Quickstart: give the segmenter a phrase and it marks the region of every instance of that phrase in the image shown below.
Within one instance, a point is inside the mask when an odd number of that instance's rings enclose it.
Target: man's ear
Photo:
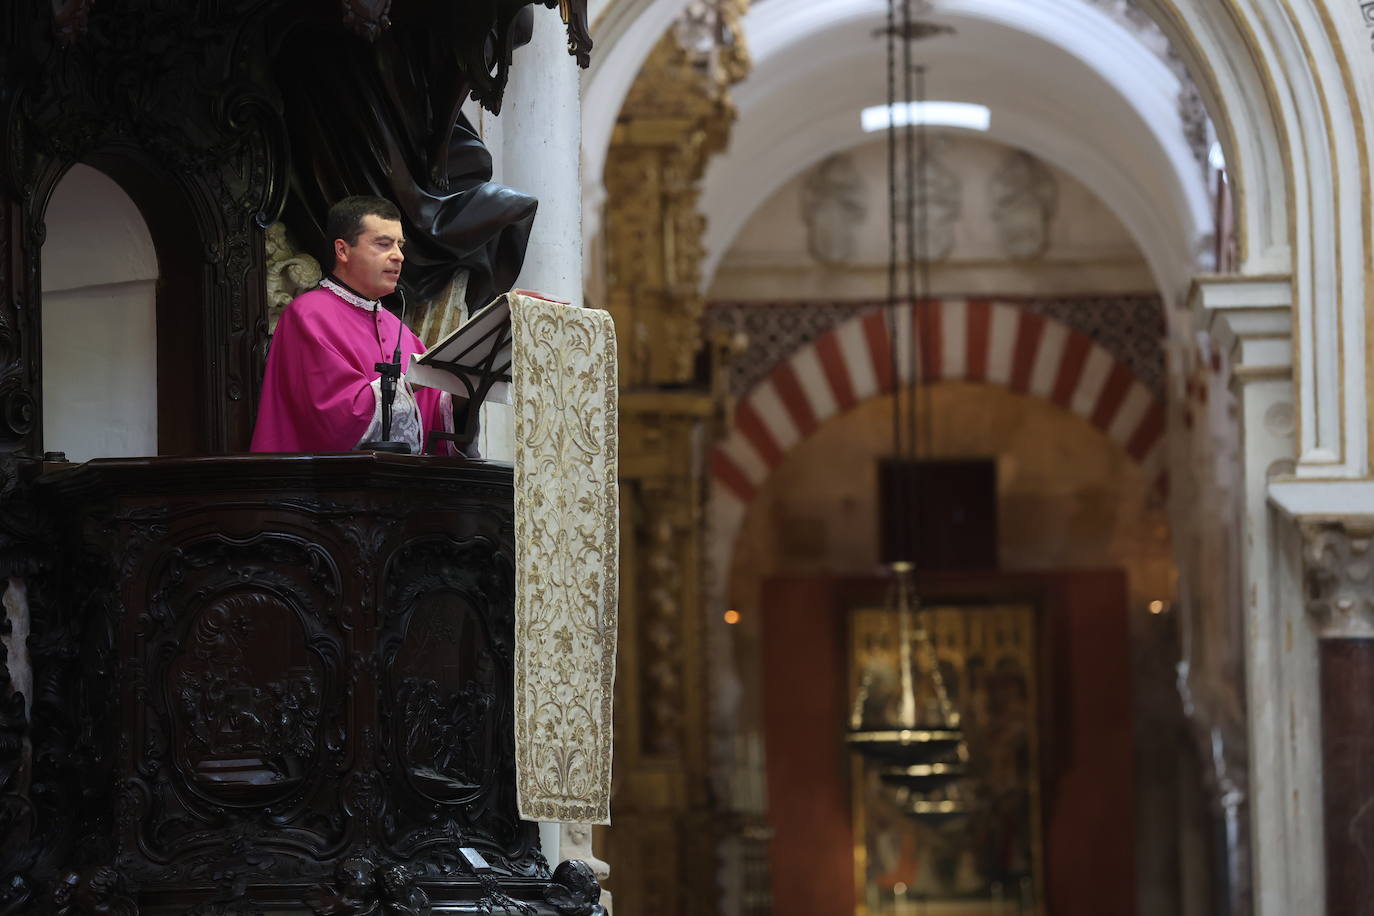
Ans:
[[[338,263],[346,263],[348,259],[348,255],[349,247],[346,241],[342,239],[335,239],[333,242],[335,258]]]

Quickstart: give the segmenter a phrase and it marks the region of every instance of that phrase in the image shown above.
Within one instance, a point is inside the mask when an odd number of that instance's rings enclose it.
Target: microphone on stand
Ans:
[[[379,362],[374,365],[380,376],[382,435],[381,440],[369,440],[360,444],[357,449],[400,454],[410,454],[412,450],[410,443],[391,439],[391,430],[394,400],[401,371],[402,336],[405,325],[404,321],[406,302],[402,288],[398,285],[395,291],[400,300],[400,324],[398,328],[396,345],[391,362]]]

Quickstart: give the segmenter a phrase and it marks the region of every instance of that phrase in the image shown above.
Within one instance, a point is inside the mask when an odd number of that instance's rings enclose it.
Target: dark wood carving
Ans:
[[[35,484],[39,508],[62,520],[45,559],[47,598],[33,612],[37,643],[53,638],[63,649],[44,661],[34,709],[32,779],[52,790],[34,799],[12,789],[24,716],[12,693],[0,716],[0,802],[23,845],[41,856],[3,862],[11,885],[0,912],[19,912],[35,900],[61,913],[424,913],[430,905],[451,912],[593,913],[600,887],[574,868],[551,877],[533,826],[515,814],[513,732],[513,512],[510,468],[476,461],[362,455],[109,460],[51,473]],[[59,825],[58,835],[42,835],[42,823]]]
[[[65,4],[53,29],[40,27],[53,12],[46,0],[17,0],[0,41],[6,59],[15,63],[0,88],[4,111],[5,153],[0,176],[7,214],[1,243],[11,267],[0,325],[0,449],[40,455],[40,253],[46,234],[44,211],[57,184],[73,164],[84,161],[119,181],[149,220],[167,288],[158,300],[159,323],[183,331],[176,350],[191,357],[161,366],[195,397],[178,418],[192,430],[182,447],[205,453],[224,452],[247,443],[257,389],[256,351],[264,319],[262,231],[279,213],[285,190],[286,130],[261,58],[264,3],[139,3],[107,11],[100,5]]]

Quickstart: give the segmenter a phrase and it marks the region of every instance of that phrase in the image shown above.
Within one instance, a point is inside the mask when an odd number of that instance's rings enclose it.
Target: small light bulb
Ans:
[[[741,615],[737,610],[732,609],[725,611],[723,617],[725,623],[732,625],[736,624],[741,620]]]
[[[1149,605],[1149,612],[1154,615],[1160,615],[1164,610],[1164,602],[1160,600],[1152,600]]]

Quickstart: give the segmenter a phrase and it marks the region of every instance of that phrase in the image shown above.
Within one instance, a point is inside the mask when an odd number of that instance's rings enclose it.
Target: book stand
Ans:
[[[412,383],[447,391],[456,398],[466,399],[465,414],[460,424],[456,403],[453,434],[431,429],[426,440],[426,453],[430,453],[436,440],[450,441],[460,448],[471,443],[477,435],[480,407],[497,383],[510,384],[512,359],[510,305],[507,297],[503,295],[476,313],[464,324],[422,356],[413,358],[407,375]]]

